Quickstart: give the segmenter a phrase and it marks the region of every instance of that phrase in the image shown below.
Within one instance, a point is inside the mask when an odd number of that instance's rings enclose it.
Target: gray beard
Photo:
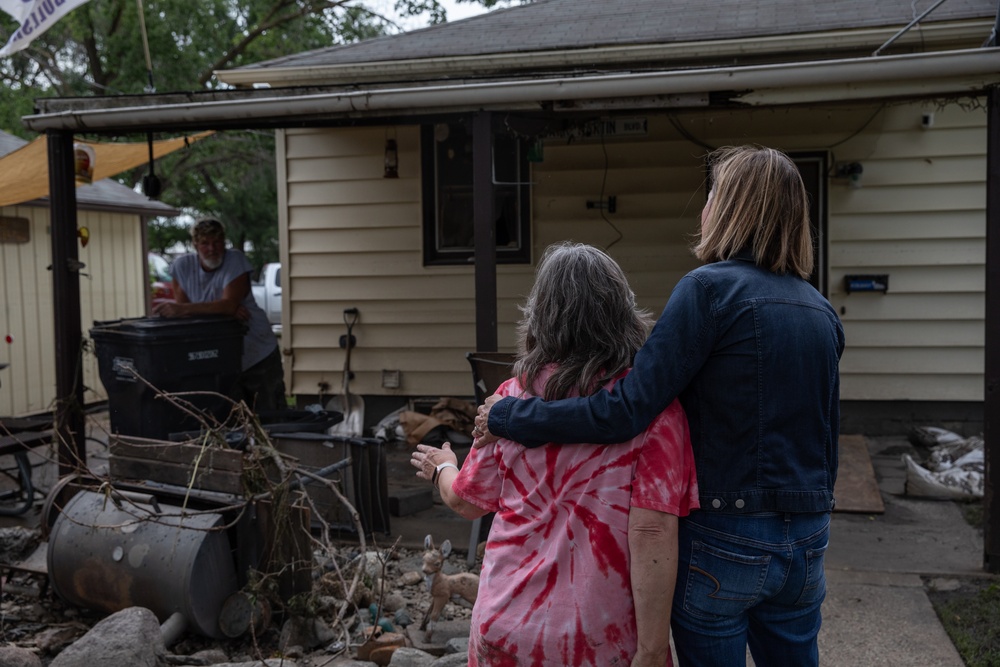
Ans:
[[[224,259],[224,255],[215,260],[210,260],[204,257],[199,256],[200,263],[204,269],[209,271],[213,271],[219,268],[222,264]]]

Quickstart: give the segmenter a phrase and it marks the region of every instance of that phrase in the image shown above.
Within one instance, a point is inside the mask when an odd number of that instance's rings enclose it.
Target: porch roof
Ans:
[[[387,119],[393,123],[409,117],[473,112],[477,110],[543,112],[601,111],[664,108],[694,108],[715,105],[751,107],[864,100],[906,99],[979,94],[1000,82],[1000,48],[991,47],[956,51],[760,65],[556,77],[510,78],[476,82],[451,82],[390,87],[327,87],[247,90],[95,98],[49,98],[38,100],[38,113],[23,118],[25,125],[35,131],[61,130],[101,133],[259,127],[353,124],[363,119]]]

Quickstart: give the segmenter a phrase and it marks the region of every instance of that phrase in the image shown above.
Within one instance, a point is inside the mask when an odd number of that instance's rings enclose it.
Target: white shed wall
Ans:
[[[31,222],[28,243],[0,243],[0,360],[11,365],[0,374],[0,415],[25,415],[51,410],[56,396],[54,325],[51,262],[50,212],[46,207],[16,206],[1,209],[4,216],[26,218]],[[90,241],[87,246],[78,248],[79,259],[85,266],[80,274],[81,320],[85,344],[89,346],[88,332],[95,321],[145,315],[148,284],[141,219],[133,214],[80,210],[77,223],[90,229]],[[86,403],[106,399],[106,393],[98,375],[96,358],[90,347],[82,354]]]

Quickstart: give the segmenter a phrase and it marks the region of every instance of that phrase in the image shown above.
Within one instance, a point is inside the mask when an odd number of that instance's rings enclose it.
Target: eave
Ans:
[[[136,96],[117,103],[113,97],[98,101],[47,99],[39,100],[40,113],[22,118],[27,128],[39,132],[54,130],[101,133],[265,126],[277,127],[304,124],[346,124],[357,120],[489,110],[506,111],[548,111],[622,108],[622,99],[635,108],[705,106],[710,97],[730,105],[763,106],[873,99],[877,100],[979,94],[1000,82],[1000,51],[996,47],[969,50],[764,65],[547,78],[442,83],[397,87],[323,91],[297,95],[293,90],[234,91],[212,94],[210,101],[190,101],[188,96]]]

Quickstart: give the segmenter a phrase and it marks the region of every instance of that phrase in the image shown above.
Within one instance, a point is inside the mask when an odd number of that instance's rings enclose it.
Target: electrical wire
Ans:
[[[831,149],[844,143],[857,136],[869,126],[874,120],[886,107],[886,103],[883,102],[876,110],[869,119],[865,121],[861,126],[848,136],[834,143],[827,146],[827,149]]]
[[[605,251],[608,251],[624,237],[619,228],[612,223],[605,213],[606,209],[604,202],[607,181],[609,170],[609,158],[607,148],[605,141],[605,125],[601,122],[601,133],[600,131],[601,144],[604,160],[604,167],[600,191],[599,204],[602,219],[616,232],[617,236],[611,243],[606,246]]]
[[[678,133],[685,139],[694,144],[711,152],[715,151],[718,148],[709,144],[699,139],[692,134],[685,128],[683,126],[673,114],[668,114],[668,120]]]

